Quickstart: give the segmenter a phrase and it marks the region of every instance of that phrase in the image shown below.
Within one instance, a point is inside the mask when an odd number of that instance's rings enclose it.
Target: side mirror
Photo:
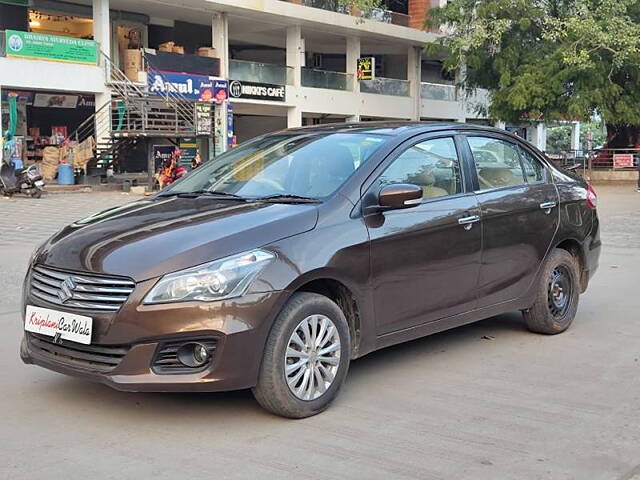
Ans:
[[[422,187],[412,184],[393,184],[385,186],[381,189],[378,195],[378,204],[380,210],[389,210],[410,208],[418,205],[422,202],[423,192]]]

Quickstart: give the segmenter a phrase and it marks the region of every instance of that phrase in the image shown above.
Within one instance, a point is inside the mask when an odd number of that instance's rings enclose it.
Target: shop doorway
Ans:
[[[73,132],[82,124],[92,116],[95,110],[95,97],[91,94],[50,91],[31,91],[2,88],[1,104],[2,112],[2,132],[9,128],[9,96],[17,96],[17,120],[15,128],[16,149],[14,153],[17,160],[25,166],[36,164],[49,181],[55,177],[55,172],[59,163],[81,164],[83,159],[69,157],[65,149]],[[92,157],[92,148],[88,148],[84,153],[87,161]]]

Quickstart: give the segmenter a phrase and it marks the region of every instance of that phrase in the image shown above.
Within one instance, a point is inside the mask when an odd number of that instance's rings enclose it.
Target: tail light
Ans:
[[[588,186],[586,198],[585,200],[587,204],[590,209],[595,210],[597,207],[597,195],[591,183],[589,183]]]

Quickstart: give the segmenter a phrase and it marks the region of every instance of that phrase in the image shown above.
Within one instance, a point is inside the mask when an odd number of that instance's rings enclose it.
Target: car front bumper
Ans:
[[[286,296],[283,292],[254,293],[230,300],[205,304],[200,302],[160,305],[141,305],[135,293],[117,314],[95,314],[92,343],[89,347],[65,341],[58,345],[40,342],[37,337],[26,331],[21,343],[20,354],[24,363],[38,365],[57,372],[96,381],[124,391],[222,391],[249,388],[256,384],[264,347],[271,325]],[[211,363],[203,369],[186,373],[160,373],[153,365],[157,350],[168,342],[185,341],[191,340],[215,340],[217,344]],[[120,353],[112,368],[93,363],[93,352],[108,356],[115,351]],[[25,304],[60,310],[60,306],[50,305],[25,294]]]

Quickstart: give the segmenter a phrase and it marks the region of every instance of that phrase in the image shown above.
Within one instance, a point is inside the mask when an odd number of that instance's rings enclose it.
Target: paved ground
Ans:
[[[353,364],[342,395],[329,411],[307,420],[289,421],[266,414],[256,404],[248,391],[220,394],[127,394],[23,364],[17,358],[20,334],[19,289],[29,255],[36,243],[71,219],[132,199],[118,194],[75,194],[50,197],[41,201],[28,199],[0,200],[0,326],[5,334],[0,336],[0,478],[13,479],[231,478],[538,479],[640,480],[640,195],[627,188],[599,188],[605,247],[599,272],[581,303],[577,319],[569,332],[550,338],[526,332],[519,314],[506,315],[371,354]]]

